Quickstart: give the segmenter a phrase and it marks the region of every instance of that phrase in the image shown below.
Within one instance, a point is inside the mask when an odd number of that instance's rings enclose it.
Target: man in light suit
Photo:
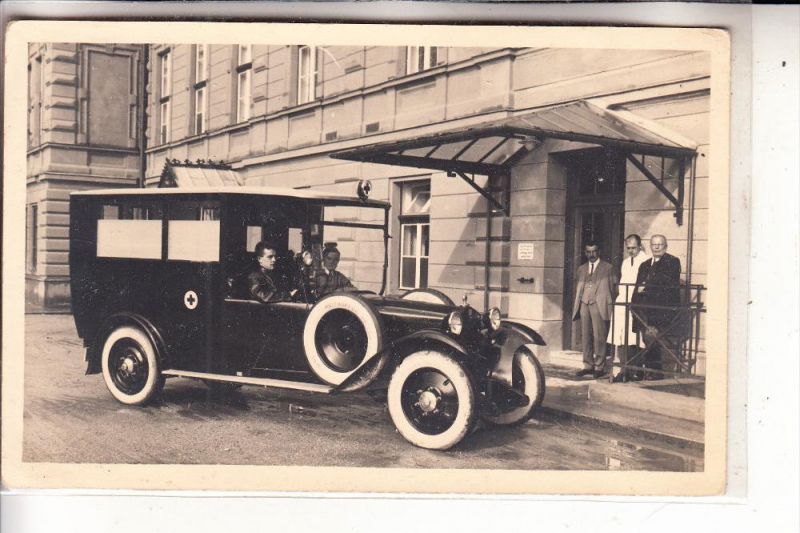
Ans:
[[[607,348],[606,341],[610,319],[613,313],[613,305],[616,294],[618,281],[612,265],[599,258],[599,245],[595,242],[585,243],[584,253],[588,261],[577,269],[575,280],[576,292],[573,307],[573,320],[580,318],[583,349],[583,369],[575,374],[580,377],[591,374],[596,378],[607,376],[610,371],[611,362],[607,357]]]

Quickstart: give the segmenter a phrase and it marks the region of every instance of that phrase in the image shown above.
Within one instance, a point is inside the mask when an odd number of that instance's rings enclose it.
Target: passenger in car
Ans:
[[[257,244],[255,248],[255,255],[257,263],[256,268],[247,275],[247,284],[250,296],[255,299],[264,303],[268,303],[284,301],[290,301],[298,289],[289,291],[282,289],[277,282],[275,275],[275,268],[277,257],[277,246],[263,241]]]
[[[326,245],[322,252],[322,260],[323,268],[317,273],[316,280],[316,290],[319,297],[329,294],[335,291],[353,291],[357,290],[345,275],[336,270],[340,260],[341,255],[335,244],[326,243]]]

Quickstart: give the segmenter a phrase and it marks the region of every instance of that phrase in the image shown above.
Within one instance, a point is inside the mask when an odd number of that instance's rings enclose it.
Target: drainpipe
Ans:
[[[139,161],[139,188],[145,188],[147,167],[146,146],[146,138],[147,106],[148,100],[147,94],[148,78],[149,44],[144,44],[143,55],[139,67],[139,82],[138,86],[139,94],[139,108],[138,139]]]
[[[484,312],[488,312],[489,308],[489,291],[490,275],[491,253],[492,209],[491,203],[487,200],[486,205],[485,221],[486,229],[485,259],[484,266]],[[492,186],[492,176],[487,176],[488,180],[487,185],[490,190]]]
[[[687,288],[691,285],[693,250],[694,213],[695,209],[696,185],[696,177],[697,153],[692,158],[690,170],[690,182],[689,203],[687,246],[687,261],[686,282]],[[691,293],[690,289],[687,289],[689,294]]]

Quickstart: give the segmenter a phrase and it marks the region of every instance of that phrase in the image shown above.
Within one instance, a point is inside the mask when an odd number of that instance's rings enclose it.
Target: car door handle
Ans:
[[[525,277],[519,277],[521,278],[517,278],[517,280],[519,283],[528,284],[533,284],[534,282],[534,278],[532,277],[527,278]]]

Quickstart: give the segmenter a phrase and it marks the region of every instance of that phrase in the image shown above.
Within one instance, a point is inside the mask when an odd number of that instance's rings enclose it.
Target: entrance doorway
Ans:
[[[563,155],[560,159],[566,170],[567,200],[565,238],[565,255],[563,337],[564,349],[581,350],[580,324],[572,319],[575,286],[574,281],[575,270],[586,261],[583,251],[585,243],[593,241],[598,244],[600,257],[615,266],[619,265],[624,251],[625,174],[626,170],[624,155],[614,151],[601,148],[571,152]]]

